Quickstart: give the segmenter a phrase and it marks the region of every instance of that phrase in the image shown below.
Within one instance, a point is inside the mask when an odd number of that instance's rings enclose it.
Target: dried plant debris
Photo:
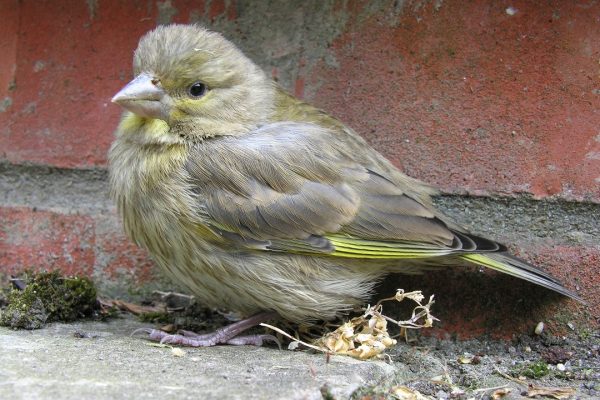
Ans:
[[[328,351],[335,354],[343,354],[360,359],[369,359],[378,356],[388,348],[396,344],[396,340],[391,338],[387,330],[387,321],[377,312],[370,309],[367,313],[350,321],[345,323],[333,332],[328,333],[316,342],[316,345],[324,348]]]
[[[163,314],[167,312],[166,308],[161,305],[141,305],[116,299],[102,299],[98,301],[100,301],[103,307],[112,307],[116,308],[121,311],[127,312],[137,316],[144,317],[151,315]]]
[[[575,394],[575,389],[568,387],[542,387],[531,385],[527,391],[527,397],[535,397],[540,396],[549,397],[560,400],[568,399]]]
[[[512,392],[512,389],[507,387],[503,387],[501,388],[495,389],[490,395],[491,399],[494,400],[498,400],[504,398],[504,397]]]
[[[0,313],[0,325],[8,326],[14,329],[37,329],[43,327],[45,323],[57,321],[73,321],[80,318],[91,317],[98,309],[98,304],[96,300],[96,290],[93,284],[88,278],[73,276],[63,276],[57,271],[52,272],[29,273],[19,280],[25,283],[22,289],[14,288],[7,294],[7,305]]]
[[[429,398],[423,395],[418,391],[410,388],[406,386],[397,386],[391,389],[391,393],[394,397],[400,400],[428,400]]]
[[[434,303],[432,295],[427,303],[423,304],[424,297],[420,291],[406,293],[400,288],[394,297],[382,300],[372,307],[368,307],[364,314],[345,323],[334,331],[326,334],[316,341],[316,345],[322,347],[335,354],[343,354],[363,360],[378,357],[388,348],[396,344],[396,340],[391,338],[387,328],[388,321],[404,329],[418,329],[431,327],[435,319],[430,312],[430,308]],[[411,300],[417,304],[408,320],[398,321],[382,314],[382,303],[391,300],[401,302],[407,299]]]
[[[398,387],[405,386],[429,399],[480,400],[498,399],[507,400],[532,398],[543,399],[600,399],[600,331],[593,330],[583,338],[575,332],[552,337],[549,330],[544,335],[524,334],[516,335],[510,340],[496,340],[485,336],[463,340],[433,335],[415,335],[415,340],[408,345],[399,346],[386,350],[385,354],[392,366],[397,367],[396,373],[357,389],[350,399],[357,400],[389,400],[399,398]],[[543,357],[550,349],[560,357],[552,358],[553,362],[564,361],[564,370],[557,364],[546,363]]]
[[[135,303],[116,299],[103,298],[98,300],[102,307],[134,315],[142,322],[157,324],[160,330],[173,333],[179,330],[185,330],[197,332],[210,332],[228,324],[229,322],[239,320],[238,316],[207,308],[196,300],[194,296],[175,292],[155,291],[139,303]]]
[[[382,357],[383,352],[397,343],[396,339],[391,337],[387,327],[389,322],[403,329],[419,329],[431,327],[436,318],[431,315],[430,308],[434,303],[432,295],[426,304],[423,304],[424,297],[420,291],[415,291],[406,293],[400,288],[394,297],[383,299],[374,306],[369,306],[362,315],[344,323],[336,329],[323,335],[311,344],[297,339],[278,328],[267,324],[260,324],[281,334],[293,340],[288,348],[293,350],[301,344],[312,349],[332,354],[339,354],[346,355],[363,360],[371,359],[377,357]],[[382,302],[393,300],[400,302],[406,299],[410,299],[418,305],[413,310],[410,318],[402,321],[395,320],[382,313]]]
[[[175,357],[183,357],[187,354],[186,353],[183,349],[176,347],[172,347],[171,350],[171,354]]]

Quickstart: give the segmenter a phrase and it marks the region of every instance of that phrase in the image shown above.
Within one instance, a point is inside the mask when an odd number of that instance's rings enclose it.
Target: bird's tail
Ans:
[[[567,289],[553,277],[522,260],[504,253],[474,253],[461,255],[461,258],[478,265],[484,266],[528,281],[552,290],[562,294],[583,303],[585,302],[575,293]]]

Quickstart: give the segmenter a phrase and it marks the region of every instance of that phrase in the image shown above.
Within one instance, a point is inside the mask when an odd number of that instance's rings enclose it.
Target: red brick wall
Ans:
[[[10,175],[11,166],[26,165],[66,168],[76,177],[90,169],[106,169],[106,155],[120,111],[109,98],[129,80],[132,53],[140,36],[160,22],[200,22],[227,35],[289,90],[331,112],[363,134],[371,144],[409,174],[441,187],[445,193],[484,196],[530,196],[573,204],[575,214],[580,202],[600,204],[600,5],[592,2],[484,1],[334,1],[305,3],[269,1],[58,1],[8,0],[0,2],[0,158],[6,165],[7,194],[0,206],[0,269],[11,273],[29,265],[85,273],[105,282],[135,276],[134,282],[148,280],[151,268],[145,254],[126,242],[107,198],[79,197],[66,177],[62,195],[56,187],[55,197],[43,195],[49,184],[36,168],[21,170],[35,188],[27,196],[20,193],[20,172]],[[561,232],[547,232],[551,239],[530,243],[499,228],[496,238],[518,241],[514,249],[562,277],[571,288],[578,286],[599,314],[598,265],[600,258],[597,236],[584,231],[582,241],[561,242]],[[73,198],[71,205],[55,200],[56,196]]]

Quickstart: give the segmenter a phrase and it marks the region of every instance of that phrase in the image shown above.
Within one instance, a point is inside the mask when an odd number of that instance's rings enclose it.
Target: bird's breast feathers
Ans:
[[[197,201],[196,196],[187,184],[188,180],[184,166],[189,155],[189,146],[167,143],[148,143],[135,137],[135,135],[155,135],[156,132],[139,132],[135,133],[131,132],[117,132],[117,138],[109,152],[111,194],[116,202],[118,210],[122,217],[126,233],[138,244],[152,251],[159,251],[163,254],[168,253],[168,242],[182,240],[175,237],[186,234],[201,237],[214,235],[196,216]],[[158,129],[151,123],[146,126],[149,130]],[[129,121],[127,128],[135,126]]]

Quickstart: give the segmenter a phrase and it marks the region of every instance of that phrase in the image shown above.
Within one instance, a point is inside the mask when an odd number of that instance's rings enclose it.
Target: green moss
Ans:
[[[592,337],[593,333],[593,332],[590,328],[586,327],[579,329],[578,334],[579,338],[584,341],[589,339]]]
[[[173,323],[173,320],[170,315],[166,312],[149,312],[147,313],[143,313],[139,314],[138,318],[143,322],[159,323],[162,324]]]
[[[550,371],[547,363],[543,361],[538,361],[533,363],[523,365],[514,370],[513,371],[513,376],[524,376],[528,378],[537,379],[541,378],[547,375]]]
[[[47,322],[60,321],[71,321],[81,318],[92,316],[97,307],[96,290],[92,282],[86,277],[62,276],[58,271],[35,274],[24,280],[27,284],[24,290],[13,289],[7,296],[8,306],[0,313],[0,325],[10,326],[15,329],[39,329]]]

